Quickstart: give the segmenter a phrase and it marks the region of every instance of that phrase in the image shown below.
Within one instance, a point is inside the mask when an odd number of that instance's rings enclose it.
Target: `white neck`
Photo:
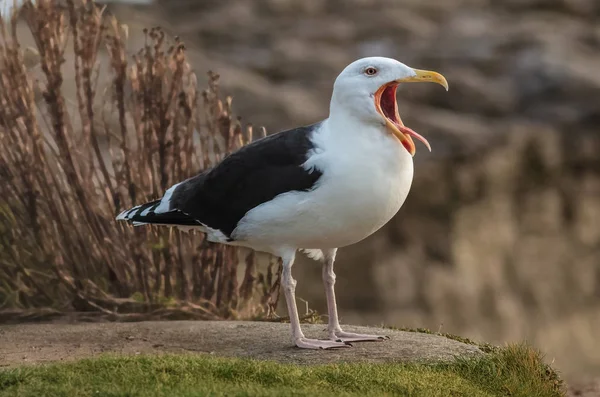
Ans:
[[[388,131],[383,120],[375,118],[367,120],[363,119],[356,113],[351,112],[344,106],[339,105],[334,97],[331,102],[330,117],[323,122],[321,130],[316,134],[316,138],[326,144],[327,149],[339,151],[341,156],[346,157],[351,155],[357,155],[361,157],[370,157],[389,158],[391,162],[399,165],[408,163],[412,166],[412,157],[397,138]]]
[[[320,127],[311,138],[315,145],[314,156],[311,156],[304,166],[308,168],[315,167],[322,170],[327,169],[335,174],[356,173],[356,175],[384,175],[388,178],[398,178],[401,174],[405,180],[412,180],[413,166],[412,156],[403,146],[398,139],[388,132],[385,126],[377,122],[365,122],[356,118],[356,116],[341,109],[337,109],[328,119],[323,121]]]

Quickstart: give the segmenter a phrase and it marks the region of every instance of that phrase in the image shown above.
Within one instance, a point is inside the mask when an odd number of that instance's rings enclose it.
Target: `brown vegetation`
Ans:
[[[59,310],[98,311],[112,315],[177,307],[196,317],[218,318],[265,315],[275,307],[279,288],[278,265],[271,260],[263,273],[258,271],[254,253],[244,255],[237,249],[209,243],[198,233],[183,234],[176,229],[144,227],[134,228],[115,222],[115,215],[127,207],[160,197],[169,186],[211,166],[229,152],[251,140],[253,131],[232,115],[230,98],[221,101],[217,74],[209,74],[209,87],[199,94],[196,77],[186,59],[185,46],[176,38],[171,44],[163,32],[156,28],[145,32],[146,44],[131,60],[126,55],[127,26],[121,25],[93,2],[68,0],[64,7],[51,0],[41,0],[36,7],[26,3],[22,13],[35,43],[35,48],[21,48],[14,18],[11,24],[1,24],[0,53],[0,229],[0,308],[52,307]],[[75,79],[76,104],[72,108],[62,90],[65,79]],[[73,53],[73,76],[65,72],[66,53]],[[109,58],[104,71],[98,59],[101,52]],[[37,80],[33,68],[41,70]]]

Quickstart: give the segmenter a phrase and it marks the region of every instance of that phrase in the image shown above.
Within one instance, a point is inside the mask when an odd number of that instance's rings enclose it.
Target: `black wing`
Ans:
[[[319,127],[319,123],[313,125],[280,132],[263,138],[243,147],[225,158],[215,167],[182,183],[174,190],[170,203],[170,210],[178,210],[207,226],[216,229],[229,236],[246,213],[253,208],[276,197],[280,194],[291,191],[306,191],[311,189],[323,174],[317,170],[306,171],[301,165],[307,160],[307,153],[314,147],[310,139],[312,132]]]

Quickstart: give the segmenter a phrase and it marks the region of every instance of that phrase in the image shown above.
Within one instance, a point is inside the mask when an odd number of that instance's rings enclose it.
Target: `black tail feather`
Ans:
[[[171,210],[167,212],[154,212],[160,204],[161,200],[158,200],[143,204],[124,211],[115,218],[118,220],[124,220],[136,224],[157,224],[183,226],[202,226],[198,221],[186,214],[178,210]]]

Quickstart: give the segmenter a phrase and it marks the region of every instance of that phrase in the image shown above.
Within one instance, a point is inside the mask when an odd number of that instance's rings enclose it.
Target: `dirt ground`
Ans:
[[[387,335],[391,338],[382,342],[355,343],[353,347],[324,352],[295,349],[290,340],[289,324],[258,322],[206,321],[183,321],[161,322],[148,321],[132,323],[25,324],[0,326],[0,367],[81,359],[107,353],[125,354],[180,353],[209,354],[275,360],[281,362],[302,364],[347,361],[385,362],[396,361],[446,360],[458,355],[482,354],[477,347],[438,336],[419,333],[388,330],[367,327],[347,326],[347,331]],[[326,325],[302,325],[307,337],[324,338]]]

